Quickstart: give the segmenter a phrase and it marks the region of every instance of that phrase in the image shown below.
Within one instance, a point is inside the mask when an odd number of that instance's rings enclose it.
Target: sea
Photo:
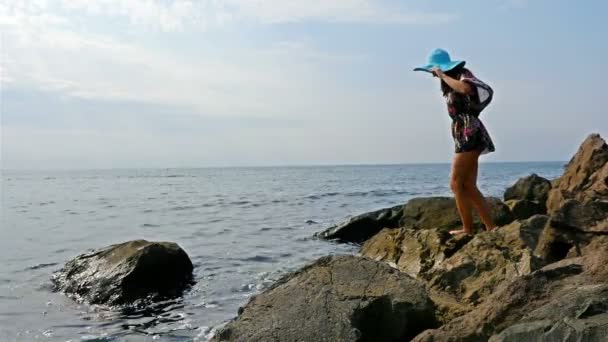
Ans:
[[[236,316],[238,308],[246,303],[249,297],[262,291],[280,277],[322,256],[330,254],[357,254],[357,246],[322,241],[312,237],[314,233],[361,213],[404,203],[414,197],[451,195],[448,184],[450,168],[448,164],[398,165],[163,169],[139,169],[48,171],[1,171],[0,254],[0,341],[207,341],[217,328]],[[196,284],[180,298],[151,307],[127,310],[79,303],[52,289],[51,277],[68,260],[79,254],[112,244],[142,238],[147,240],[176,242],[187,252],[193,262]],[[521,177],[534,173],[550,179],[562,174],[564,162],[526,162],[522,163],[481,163],[479,187],[488,196],[502,196],[504,189]]]

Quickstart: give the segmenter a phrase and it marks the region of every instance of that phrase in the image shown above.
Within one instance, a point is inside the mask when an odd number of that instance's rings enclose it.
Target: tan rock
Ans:
[[[482,303],[473,310],[449,322],[438,329],[425,331],[412,340],[417,342],[462,341],[570,341],[569,336],[578,341],[605,341],[605,336],[608,308],[605,304],[608,300],[608,253],[600,252],[577,258],[565,259],[524,276],[518,277],[512,282],[503,284]],[[600,249],[600,244],[605,250],[607,242],[599,243],[595,248]]]
[[[597,134],[591,134],[582,144],[577,152],[566,166],[564,173],[561,177],[554,182],[554,187],[549,193],[547,204],[547,208],[549,212],[553,212],[559,209],[565,199],[576,199],[582,201],[608,196],[608,162],[608,146],[604,140]]]
[[[428,273],[430,287],[439,291],[444,291],[452,294],[462,302],[476,304],[482,302],[502,284],[511,282],[518,277],[528,274],[540,268],[543,264],[541,260],[532,253],[544,222],[543,218],[534,218],[533,220],[523,221],[517,221],[494,232],[477,234],[471,241],[451,256],[431,269]]]
[[[434,229],[427,229],[419,230],[402,228],[400,229],[384,229],[365,243],[362,247],[360,253],[364,256],[379,261],[383,261],[414,277],[420,276],[445,259],[469,241],[471,237],[464,235],[456,237],[452,237],[447,232]]]

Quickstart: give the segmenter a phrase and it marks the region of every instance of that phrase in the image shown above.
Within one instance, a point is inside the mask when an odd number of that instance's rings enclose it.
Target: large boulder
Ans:
[[[187,254],[177,244],[169,242],[149,242],[145,240],[135,240],[106,247],[90,253],[80,255],[68,262],[61,270],[54,274],[53,279],[56,289],[93,304],[121,305],[133,303],[139,300],[155,300],[179,296],[192,282],[192,276],[193,266]]]
[[[367,213],[362,214],[351,218],[345,222],[331,227],[321,232],[315,234],[316,237],[341,242],[360,243],[365,241],[377,233],[384,228],[397,228],[403,213],[404,205],[399,205],[390,208],[386,208]]]
[[[324,257],[292,274],[285,276],[264,292],[254,297],[240,310],[237,318],[218,331],[212,341],[283,341],[396,341],[409,340],[425,329],[436,326],[434,314],[434,305],[427,295],[423,285],[412,278],[384,264],[364,258],[349,256],[331,256]]]
[[[566,166],[564,173],[561,177],[555,180],[553,184],[553,188],[549,193],[547,204],[547,208],[549,212],[553,212],[559,209],[567,199],[576,199],[583,202],[589,200],[608,199],[608,146],[604,140],[597,134],[590,134],[582,144],[577,152]]]
[[[608,233],[608,202],[602,201],[593,201],[581,202],[577,200],[568,199],[552,214],[540,237],[535,251],[535,255],[550,263],[566,258],[576,257],[581,255],[581,250],[598,236],[604,235]]]
[[[449,230],[462,227],[462,223],[454,198],[450,197],[429,197],[425,198],[415,198],[409,201],[404,208],[403,215],[400,224],[401,227],[412,229],[430,229]],[[487,200],[490,206],[495,224],[499,226],[505,225],[513,221],[513,215],[509,209],[500,199],[489,197]],[[482,224],[476,215],[473,223],[476,228],[482,228]]]
[[[551,187],[551,182],[548,180],[535,174],[531,174],[531,175],[520,179],[513,185],[505,190],[504,197],[504,201],[513,200],[522,200],[533,201],[544,204],[547,200],[548,194]]]

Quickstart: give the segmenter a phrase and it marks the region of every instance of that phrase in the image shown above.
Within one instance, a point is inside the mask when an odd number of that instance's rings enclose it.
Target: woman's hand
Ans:
[[[442,70],[437,67],[434,67],[429,70],[433,73],[434,77],[437,77],[444,82],[451,88],[457,92],[462,94],[469,95],[473,94],[473,88],[467,83],[463,81],[455,79],[450,76],[446,75]]]
[[[441,69],[437,67],[434,67],[430,69],[430,70],[434,77],[439,77],[437,78],[443,79],[443,78],[445,75]]]

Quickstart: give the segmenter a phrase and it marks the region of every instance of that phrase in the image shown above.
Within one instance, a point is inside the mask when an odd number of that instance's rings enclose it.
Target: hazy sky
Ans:
[[[95,168],[368,163],[450,162],[453,149],[447,115],[436,79],[410,69],[425,63],[428,53],[438,46],[449,50],[455,59],[466,59],[468,67],[496,90],[495,100],[483,115],[498,150],[483,160],[490,161],[568,160],[586,135],[595,131],[608,136],[606,102],[608,50],[608,1],[524,0],[476,0],[472,1],[414,0],[56,0],[42,1],[0,0],[1,64],[1,168]]]

